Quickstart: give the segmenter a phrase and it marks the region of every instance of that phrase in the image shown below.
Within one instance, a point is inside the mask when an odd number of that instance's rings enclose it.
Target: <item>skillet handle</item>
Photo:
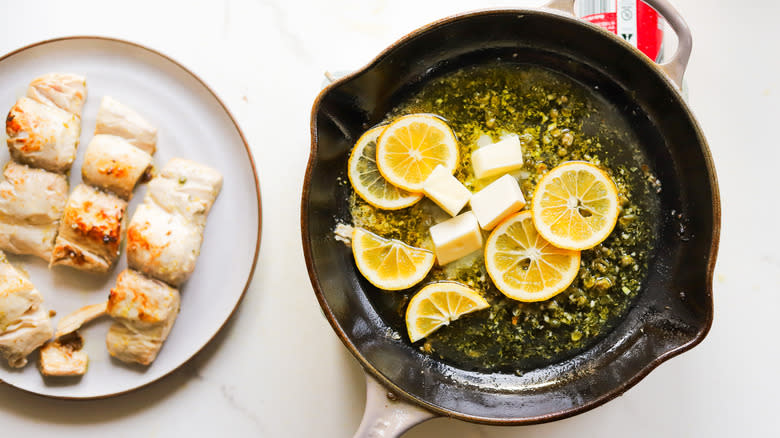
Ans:
[[[683,86],[683,77],[689,61],[692,49],[692,37],[690,29],[684,19],[668,0],[642,0],[654,9],[666,20],[677,35],[678,39],[678,44],[676,52],[672,55],[670,60],[658,65],[672,80],[681,90]]]
[[[646,4],[657,11],[669,24],[676,34],[678,38],[678,44],[676,52],[672,55],[670,60],[659,65],[662,71],[676,84],[679,89],[682,89],[683,77],[688,64],[692,49],[692,37],[690,29],[684,19],[668,0],[641,0]],[[543,7],[557,10],[576,17],[574,8],[576,0],[552,0]]]
[[[366,383],[367,397],[365,411],[360,425],[353,438],[397,438],[414,426],[437,416],[433,413],[394,396],[373,377],[366,373]]]

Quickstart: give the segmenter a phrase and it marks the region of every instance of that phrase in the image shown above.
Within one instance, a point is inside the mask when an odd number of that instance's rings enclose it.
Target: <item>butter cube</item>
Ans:
[[[516,179],[510,175],[504,175],[478,192],[473,195],[470,201],[471,208],[482,228],[486,230],[490,230],[508,216],[522,209],[526,203],[522,192]]]
[[[434,244],[436,257],[438,264],[442,266],[454,261],[481,249],[483,243],[482,236],[476,216],[470,210],[460,215],[433,226],[429,229]]]
[[[507,173],[521,168],[523,164],[522,149],[518,135],[512,134],[503,138],[499,142],[478,148],[473,152],[471,156],[473,168],[476,178],[480,179]]]
[[[438,165],[424,182],[423,189],[424,194],[444,210],[452,216],[457,215],[463,207],[467,204],[471,197],[471,192],[461,183],[442,165]]]

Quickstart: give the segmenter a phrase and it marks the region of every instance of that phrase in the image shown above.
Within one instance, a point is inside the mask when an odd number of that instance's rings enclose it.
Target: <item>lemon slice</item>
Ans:
[[[378,140],[377,147],[377,165],[384,178],[392,184],[407,191],[417,193],[422,192],[423,184],[437,165],[443,165],[450,174],[454,172],[458,162],[458,148],[457,141],[453,132],[443,120],[436,116],[428,114],[414,114],[401,117],[389,124]]]
[[[380,289],[389,290],[401,290],[409,288],[422,281],[431,269],[434,263],[434,252],[410,246],[400,241],[383,238],[361,228],[355,228],[352,235],[352,250],[358,269],[367,280]]]
[[[424,286],[409,302],[406,313],[406,324],[411,341],[415,342],[427,336],[441,327],[447,325],[461,316],[470,313],[489,307],[489,303],[476,292],[461,284],[454,282],[438,282]]]
[[[485,260],[487,271],[497,288],[507,297],[524,302],[541,301],[546,300],[566,289],[576,277],[579,269],[580,259],[580,252],[557,248],[544,239],[535,229],[531,212],[523,211],[512,215],[496,227],[487,240],[485,251]]]
[[[348,162],[348,178],[355,192],[363,199],[374,207],[387,210],[395,210],[409,207],[422,199],[423,195],[408,192],[392,185],[382,176],[377,167],[376,162],[377,139],[387,126],[379,126],[369,130],[360,137],[353,149]]]
[[[615,227],[619,213],[619,204],[617,188],[611,178],[595,165],[580,161],[562,163],[543,176],[535,191],[532,202],[533,219],[538,232],[547,240],[557,247],[575,250],[582,250],[591,248],[605,240]]]

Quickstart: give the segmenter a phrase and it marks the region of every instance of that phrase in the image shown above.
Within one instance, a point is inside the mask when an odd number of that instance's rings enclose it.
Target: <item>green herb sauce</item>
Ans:
[[[407,302],[421,286],[432,281],[447,279],[461,282],[481,292],[491,304],[490,308],[468,315],[437,331],[416,345],[422,351],[460,368],[484,371],[521,372],[564,359],[591,345],[610,330],[629,309],[646,275],[654,241],[654,224],[658,224],[658,182],[650,172],[631,128],[619,112],[591,90],[563,75],[538,67],[520,64],[497,63],[472,67],[443,75],[427,82],[414,94],[391,111],[386,121],[411,113],[433,113],[445,118],[459,139],[460,163],[454,175],[475,193],[491,181],[474,179],[470,157],[480,137],[487,136],[495,142],[505,133],[518,133],[523,146],[525,166],[516,176],[529,203],[539,178],[549,169],[568,160],[586,160],[605,168],[617,184],[621,198],[621,213],[617,226],[608,239],[594,249],[583,251],[578,277],[570,287],[550,300],[537,303],[522,303],[507,298],[495,288],[485,270],[483,256],[479,252],[442,268],[436,266],[423,283],[408,291],[388,292],[377,290],[370,296],[377,311],[407,341],[404,314]],[[398,239],[415,246],[433,249],[427,228],[450,217],[427,199],[401,211],[376,210],[352,192],[350,206],[354,224],[386,237]]]

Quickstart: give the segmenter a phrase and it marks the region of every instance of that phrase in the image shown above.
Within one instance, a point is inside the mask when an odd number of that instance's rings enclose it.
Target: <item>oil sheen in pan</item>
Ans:
[[[648,170],[647,159],[640,151],[637,138],[625,117],[594,90],[560,73],[531,65],[497,61],[442,74],[419,85],[391,110],[386,120],[405,114],[421,112],[437,114],[446,119],[459,139],[460,161],[455,176],[474,192],[490,182],[474,179],[469,156],[478,143],[497,140],[506,133],[519,134],[523,145],[525,165],[518,174],[526,200],[530,200],[539,177],[548,169],[568,160],[586,160],[604,167],[615,181],[621,194],[622,211],[616,228],[607,240],[595,248],[582,252],[582,264],[577,278],[569,288],[550,300],[538,303],[522,303],[506,298],[494,287],[485,270],[482,254],[478,253],[443,268],[436,267],[420,285],[407,291],[385,292],[364,284],[370,300],[383,319],[408,342],[404,319],[406,305],[415,292],[426,283],[443,279],[458,280],[480,291],[491,304],[489,309],[465,316],[414,345],[422,351],[461,369],[490,372],[521,372],[563,360],[590,346],[613,328],[615,324],[631,307],[647,275],[648,261],[652,257],[659,213],[659,182]],[[426,198],[412,207],[398,211],[377,210],[363,201],[346,184],[343,189],[355,225],[364,227],[385,237],[396,238],[416,246],[432,248],[428,227],[449,217]]]

